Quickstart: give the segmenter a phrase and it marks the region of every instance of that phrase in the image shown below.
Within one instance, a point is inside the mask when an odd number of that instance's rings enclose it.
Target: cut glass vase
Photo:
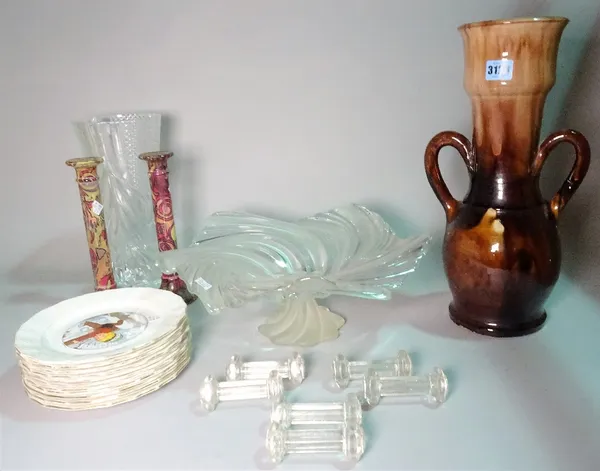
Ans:
[[[388,300],[394,291],[399,289],[405,277],[415,270],[419,261],[426,253],[430,240],[429,236],[421,235],[405,239],[399,238],[378,214],[360,205],[350,205],[293,222],[288,222],[247,213],[221,212],[209,216],[201,233],[192,246],[163,253],[159,256],[164,269],[177,271],[192,292],[196,293],[210,314],[217,314],[226,308],[236,308],[261,298],[278,302],[278,310],[259,327],[260,332],[277,345],[311,346],[337,338],[345,320],[316,301],[335,294],[377,300]]]
[[[103,158],[104,162],[99,168],[100,185],[103,196],[104,211],[115,279],[117,287],[158,287],[161,279],[161,272],[157,261],[158,251],[151,193],[148,178],[148,165],[137,157],[142,153],[160,150],[161,115],[157,113],[125,113],[94,117],[86,121],[75,122],[74,127],[85,155]]]

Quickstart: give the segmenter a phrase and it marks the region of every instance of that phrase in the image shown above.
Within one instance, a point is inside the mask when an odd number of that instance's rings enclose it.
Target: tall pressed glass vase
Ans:
[[[110,241],[114,275],[117,287],[149,286],[158,288],[161,278],[161,271],[157,264],[158,251],[152,203],[152,197],[148,183],[147,165],[137,157],[142,153],[160,150],[161,115],[157,113],[125,113],[94,117],[89,120],[74,123],[75,129],[86,155],[101,156],[104,160],[100,175],[100,185],[104,199],[104,208],[108,237]]]

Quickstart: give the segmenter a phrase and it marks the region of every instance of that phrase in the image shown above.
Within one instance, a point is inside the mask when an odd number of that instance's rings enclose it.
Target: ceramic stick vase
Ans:
[[[168,159],[174,156],[172,152],[155,151],[140,154],[139,159],[145,161],[148,166],[148,174],[153,206],[158,248],[160,252],[177,249],[177,240],[171,193],[169,187]],[[163,273],[162,274],[160,288],[168,290],[182,297],[186,304],[192,304],[198,297],[188,291],[186,283],[179,276],[177,272]]]
[[[447,221],[443,250],[444,265],[453,299],[450,305],[450,316],[456,323],[481,334],[493,336],[516,336],[531,333],[540,328],[546,319],[544,305],[559,276],[561,261],[561,249],[557,227],[557,219],[585,176],[589,166],[590,149],[586,138],[575,130],[564,130],[552,133],[538,146],[546,96],[554,85],[558,47],[567,19],[552,17],[478,22],[463,25],[459,29],[464,45],[464,86],[471,99],[473,122],[473,136],[471,141],[459,133],[446,130],[434,136],[426,147],[425,168],[430,185],[443,206]],[[561,142],[568,142],[575,151],[574,165],[563,185],[550,201],[544,200],[539,189],[540,172],[550,152]],[[459,152],[469,172],[470,187],[463,201],[459,202],[450,193],[440,173],[437,156],[443,146],[452,146]]]
[[[97,170],[98,165],[104,161],[100,158],[93,157],[89,158],[77,158],[66,160],[66,165],[74,168],[76,173],[76,180],[78,185],[92,268],[94,278],[95,290],[99,291],[116,288],[112,267],[111,257],[103,211],[104,207],[102,201]]]

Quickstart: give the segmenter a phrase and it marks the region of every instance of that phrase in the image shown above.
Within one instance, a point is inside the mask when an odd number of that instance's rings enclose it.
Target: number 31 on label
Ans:
[[[501,60],[490,60],[486,61],[485,79],[489,81],[492,80],[508,81],[512,79],[513,71],[513,60],[507,59],[503,59]]]

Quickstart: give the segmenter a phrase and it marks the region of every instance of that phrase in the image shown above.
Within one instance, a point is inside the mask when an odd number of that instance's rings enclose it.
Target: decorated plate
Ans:
[[[140,287],[136,288],[123,288],[96,292],[68,299],[38,312],[21,326],[15,337],[15,347],[22,361],[55,364],[79,364],[112,360],[121,355],[129,355],[133,350],[141,349],[173,331],[185,316],[187,306],[181,298],[169,291],[152,288]]]

